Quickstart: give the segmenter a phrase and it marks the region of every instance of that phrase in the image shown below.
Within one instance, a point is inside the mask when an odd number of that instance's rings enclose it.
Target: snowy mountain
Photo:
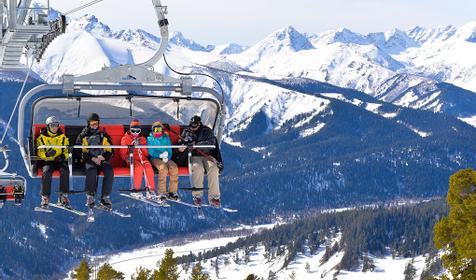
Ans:
[[[135,219],[128,221],[105,218],[90,226],[65,214],[45,217],[39,216],[30,209],[38,202],[38,181],[30,180],[31,189],[24,213],[11,208],[4,208],[6,218],[0,221],[3,241],[0,251],[15,252],[0,264],[0,275],[27,279],[42,272],[45,279],[55,273],[62,273],[83,254],[97,254],[114,250],[122,250],[159,242],[180,234],[205,231],[244,220],[251,222],[274,214],[315,208],[344,206],[390,200],[403,197],[427,197],[444,194],[447,189],[447,177],[456,170],[474,165],[476,129],[457,118],[476,125],[474,93],[448,83],[457,78],[468,88],[472,80],[472,56],[467,55],[473,49],[474,33],[470,24],[464,27],[436,29],[414,28],[406,32],[394,30],[388,32],[361,35],[345,29],[317,34],[302,34],[292,27],[281,28],[253,46],[245,47],[237,45],[203,46],[179,33],[172,34],[166,55],[170,64],[179,71],[197,71],[211,74],[222,83],[226,95],[227,116],[225,142],[222,146],[226,167],[221,181],[223,200],[240,210],[232,217],[211,212],[207,213],[211,218],[203,223],[197,222],[192,209],[178,208],[156,211],[140,205],[132,206],[119,196],[112,197],[120,210],[133,212]],[[69,20],[68,32],[53,41],[41,62],[32,67],[46,82],[57,82],[63,74],[81,75],[100,70],[104,66],[143,62],[153,55],[161,39],[143,30],[126,30],[115,32],[93,15]],[[2,103],[2,120],[7,118],[19,88],[22,74],[0,73],[2,93],[6,101]],[[12,271],[19,259],[32,263],[42,251],[52,249],[54,260]],[[13,151],[12,168],[23,171],[18,151]],[[161,61],[154,67],[157,72],[173,75]],[[196,84],[214,86],[211,81],[196,77]],[[78,208],[83,206],[83,197],[73,198]],[[9,224],[16,224],[21,230],[9,231]],[[446,62],[445,55],[454,56]],[[57,245],[51,249],[51,241]],[[35,248],[34,252],[24,248]]]
[[[468,54],[472,52],[476,24],[469,23],[461,27],[446,27],[431,29],[416,27],[403,31],[396,29],[385,32],[362,35],[345,28],[316,34],[301,33],[291,26],[279,30],[252,46],[244,47],[234,44],[205,47],[177,32],[171,35],[167,56],[175,69],[187,71],[197,66],[204,65],[236,73],[242,71],[261,77],[275,79],[287,77],[307,78],[361,91],[385,101],[412,108],[430,110],[438,113],[441,108],[452,107],[466,107],[456,97],[453,104],[445,104],[446,100],[435,95],[433,87],[421,85],[422,81],[428,84],[451,83],[469,89],[476,89],[474,73],[476,62]],[[46,81],[58,81],[62,74],[84,74],[99,70],[104,66],[143,62],[152,56],[154,51],[159,45],[161,39],[143,30],[125,30],[114,32],[106,25],[93,16],[86,15],[82,17],[71,19],[67,34],[57,38],[47,50],[44,59],[33,68]],[[452,115],[468,120],[475,116],[471,110],[458,112],[454,109]],[[161,61],[155,68],[160,72],[170,73]],[[409,88],[419,84],[418,95]],[[454,88],[455,94],[464,94],[465,90]],[[253,104],[247,107],[258,106]]]

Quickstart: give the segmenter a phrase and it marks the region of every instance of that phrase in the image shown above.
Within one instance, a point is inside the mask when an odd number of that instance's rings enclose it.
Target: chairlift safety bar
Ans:
[[[37,147],[39,149],[56,148],[61,149],[66,148],[81,149],[85,148],[94,149],[109,148],[113,149],[130,148],[138,149],[147,148],[187,148],[192,147],[190,148],[207,149],[211,149],[215,148],[215,145],[189,145],[191,146],[183,145],[166,145],[162,146],[154,145],[149,146],[147,145],[132,145],[128,146],[124,145],[90,145],[92,146],[84,145],[68,145],[70,146],[64,145],[42,145]]]

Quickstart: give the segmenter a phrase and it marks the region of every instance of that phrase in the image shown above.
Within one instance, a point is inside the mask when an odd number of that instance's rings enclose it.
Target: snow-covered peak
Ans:
[[[366,45],[370,43],[370,42],[366,37],[352,31],[346,28],[339,28],[341,29],[326,32],[318,35],[319,41],[323,43],[330,44],[339,42],[345,44],[351,44]]]
[[[370,33],[367,37],[372,43],[385,51],[390,54],[396,54],[400,53],[405,50],[412,47],[418,47],[419,45],[415,40],[411,38],[404,32],[398,29],[394,29],[384,32],[374,33]]]
[[[144,46],[152,49],[156,49],[159,46],[161,39],[152,34],[149,33],[141,29],[131,30],[132,29],[128,29],[126,30],[122,30],[114,34],[113,35],[114,38],[140,46]]]
[[[218,46],[214,49],[215,53],[218,49],[219,50],[219,54],[222,55],[238,54],[242,52],[248,48],[234,43],[230,43],[230,44],[219,46]]]
[[[170,38],[170,43],[179,46],[187,48],[191,50],[196,51],[208,52],[209,50],[196,42],[190,39],[185,37],[181,32],[174,32]]]
[[[71,19],[68,25],[68,30],[84,30],[92,34],[97,35],[104,37],[112,37],[112,32],[109,26],[99,21],[97,17],[93,15],[87,14],[79,18]]]
[[[459,28],[458,29],[457,35],[459,35],[466,41],[472,43],[476,43],[476,21],[473,21],[466,24]]]
[[[406,32],[409,37],[420,44],[430,43],[434,43],[440,41],[445,41],[452,37],[457,31],[457,28],[451,25],[447,25],[449,26],[445,26],[434,28],[429,29],[417,26],[411,28]]]
[[[275,50],[275,51],[279,51],[284,49],[289,50],[296,52],[303,50],[309,50],[314,48],[305,35],[300,33],[292,26],[289,26],[278,30],[274,32],[268,36],[263,40],[259,42],[252,48],[256,49],[271,48]]]

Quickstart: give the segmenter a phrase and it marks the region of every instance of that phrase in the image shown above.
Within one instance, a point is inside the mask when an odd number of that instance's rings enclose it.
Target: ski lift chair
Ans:
[[[128,125],[132,118],[137,118],[144,124],[143,131],[147,133],[152,123],[157,120],[169,125],[172,143],[177,144],[179,136],[193,115],[200,115],[204,124],[212,128],[220,144],[224,128],[225,110],[224,95],[209,87],[193,86],[193,79],[187,75],[177,78],[165,76],[154,71],[154,66],[163,57],[169,39],[168,28],[168,21],[165,16],[167,10],[160,0],[152,0],[158,19],[161,35],[161,40],[159,48],[154,56],[146,62],[138,65],[121,65],[113,68],[106,67],[99,71],[82,76],[64,75],[60,83],[40,85],[30,90],[22,99],[19,106],[18,123],[18,141],[25,165],[31,178],[41,177],[41,161],[36,155],[35,141],[46,118],[51,115],[57,116],[64,125],[63,130],[69,138],[71,144],[75,143],[76,137],[86,124],[87,115],[94,112],[101,116],[101,128],[112,137],[112,149],[130,148],[129,154],[132,158],[133,148],[143,148],[148,146],[120,146],[121,137],[129,129]],[[80,150],[83,146],[73,145],[68,147],[70,151],[68,161],[70,172],[70,187],[74,176],[82,177],[86,175],[81,167]],[[115,177],[129,177],[133,180],[133,164],[128,169],[116,149],[114,157],[110,161],[113,166]],[[181,176],[189,175],[191,181],[191,166],[187,167],[180,167],[179,172]],[[193,146],[197,148],[214,148],[209,146]],[[25,119],[26,112],[30,112],[30,119]],[[54,172],[53,176],[58,177],[60,172]],[[171,149],[180,147],[172,144]]]
[[[0,149],[4,156],[5,162],[4,167],[0,171],[0,208],[2,208],[5,203],[12,201],[16,205],[21,205],[25,195],[26,189],[26,182],[25,178],[16,174],[9,173],[5,172],[9,165],[9,161],[7,153],[8,151],[6,147],[3,147]]]
[[[47,96],[43,96],[33,102],[30,113],[31,117],[26,143],[22,148],[27,159],[26,163],[30,176],[34,178],[41,177],[43,161],[37,157],[37,147],[35,142],[39,135],[42,128],[47,126],[43,123],[47,117],[53,115],[59,118],[61,122],[61,129],[69,139],[70,144],[74,144],[77,137],[85,126],[87,117],[91,113],[96,112],[101,116],[100,130],[104,131],[111,137],[113,148],[128,148],[125,146],[120,146],[121,138],[129,129],[129,124],[132,119],[136,118],[141,121],[142,136],[148,137],[152,123],[158,120],[163,123],[171,139],[172,145],[177,145],[182,131],[186,128],[191,117],[195,115],[200,115],[204,124],[212,128],[218,136],[221,132],[220,124],[221,106],[216,99],[208,98],[176,97],[136,93],[123,93],[112,95],[94,95],[83,93],[78,93],[73,96],[64,96],[61,91],[50,91]],[[114,168],[114,175],[120,177],[130,177],[130,171],[116,149],[113,157],[110,161]],[[81,147],[73,147],[72,170],[72,176],[85,176],[81,161]],[[178,174],[186,177],[189,173],[187,166],[181,166]],[[55,177],[59,176],[59,171],[52,173]],[[23,126],[18,129],[24,130]]]

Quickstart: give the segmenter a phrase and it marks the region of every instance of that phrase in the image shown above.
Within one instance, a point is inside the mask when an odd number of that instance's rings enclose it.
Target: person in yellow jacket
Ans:
[[[44,161],[41,185],[41,208],[47,208],[50,200],[51,191],[52,175],[55,170],[59,170],[60,174],[60,193],[58,201],[59,204],[67,208],[71,208],[68,196],[69,190],[69,168],[67,163],[68,153],[68,148],[38,148],[37,155]],[[65,134],[61,131],[59,121],[55,116],[51,116],[46,119],[46,127],[41,130],[40,134],[36,140],[37,147],[44,145],[54,145],[65,146],[69,145],[69,141]]]

